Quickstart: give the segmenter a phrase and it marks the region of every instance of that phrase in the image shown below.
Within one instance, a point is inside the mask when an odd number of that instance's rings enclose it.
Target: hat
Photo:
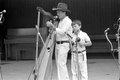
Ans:
[[[59,10],[67,12],[69,12],[71,11],[66,8],[68,8],[67,4],[60,2],[62,3],[58,3],[57,8],[53,8],[52,10]]]

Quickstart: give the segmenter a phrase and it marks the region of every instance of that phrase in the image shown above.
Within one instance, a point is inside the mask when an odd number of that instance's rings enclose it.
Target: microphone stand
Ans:
[[[1,65],[1,51],[0,53],[0,70],[1,76],[1,80],[3,80],[2,72]]]
[[[78,44],[77,39],[76,42],[76,50],[77,62],[77,76],[78,80],[80,80],[79,74],[80,76],[79,68],[79,64],[78,51],[78,46],[77,48]],[[76,40],[78,37],[78,32],[77,35]]]
[[[2,74],[1,63],[1,51],[0,53],[0,70],[1,76],[1,80],[3,80]]]
[[[2,20],[1,22],[3,14],[0,14],[0,23],[2,23]]]
[[[118,42],[118,48],[117,49],[113,49],[113,46],[111,42],[108,38],[107,35],[107,31],[110,29],[106,29],[105,31],[105,35],[107,39],[111,46],[111,51],[117,51],[118,53],[118,63],[119,75],[119,80],[120,80],[120,32],[119,34],[120,30],[120,19],[119,17],[118,22],[117,24],[114,24],[114,26],[118,26],[117,34],[116,35],[116,39]]]
[[[3,16],[3,13],[1,13],[0,16],[0,23],[1,25],[4,21],[5,20]]]
[[[1,57],[2,53],[0,52],[0,70],[1,76],[1,80],[3,80],[2,72],[1,63]],[[4,21],[4,18],[2,12],[0,15],[0,23],[1,25]],[[2,20],[3,17],[3,22]],[[1,51],[1,48],[0,50]]]
[[[117,33],[118,37],[117,35],[118,47],[118,55],[119,67],[119,80],[120,80],[120,39],[119,41],[120,37],[120,32],[119,34],[120,28],[120,23],[118,29]]]
[[[120,19],[119,17],[118,22],[117,24],[118,28],[116,36],[118,43],[118,50],[117,48],[118,56],[118,62],[119,74],[119,80],[120,80],[120,32],[119,34],[120,30]]]

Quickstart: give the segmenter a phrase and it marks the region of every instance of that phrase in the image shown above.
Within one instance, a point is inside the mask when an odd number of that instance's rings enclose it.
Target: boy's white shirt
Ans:
[[[86,50],[86,46],[83,45],[79,45],[79,43],[85,43],[86,41],[90,41],[90,39],[88,35],[86,34],[88,33],[86,33],[81,30],[78,34],[79,39],[80,37],[80,42],[77,42],[78,43],[77,46],[78,51],[81,51]],[[76,36],[73,32],[71,41],[74,42],[75,45],[72,46],[72,50],[75,51],[76,49],[76,41],[77,35]]]

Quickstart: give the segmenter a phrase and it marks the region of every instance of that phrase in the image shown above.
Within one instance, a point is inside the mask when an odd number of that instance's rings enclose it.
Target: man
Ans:
[[[91,46],[92,44],[92,43],[88,35],[86,34],[88,33],[83,32],[81,29],[81,25],[82,25],[80,20],[75,20],[72,22],[73,32],[72,38],[73,36],[72,41],[72,53],[71,64],[72,76],[72,80],[79,80],[77,79],[82,80],[88,80],[87,64],[86,51],[86,46]]]
[[[67,4],[63,3],[58,3],[57,8],[53,8],[52,10],[55,10],[57,13],[57,15],[60,20],[59,24],[58,22],[58,26],[57,28],[50,22],[45,23],[48,24],[46,25],[50,27],[52,26],[56,33],[56,45],[55,54],[56,60],[57,70],[58,76],[58,80],[70,80],[69,77],[67,67],[66,65],[67,61],[67,57],[69,49],[70,49],[69,40],[65,33],[72,34],[72,29],[71,25],[72,21],[71,20],[66,14],[68,12],[70,12],[70,10],[68,10],[68,8]]]

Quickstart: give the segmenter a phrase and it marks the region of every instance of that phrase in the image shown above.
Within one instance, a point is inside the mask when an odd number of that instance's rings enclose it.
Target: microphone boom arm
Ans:
[[[118,50],[113,48],[113,44],[112,43],[108,37],[108,32],[106,32],[110,29],[108,28],[107,28],[104,33],[105,33],[105,36],[107,40],[110,45],[110,50],[112,51],[116,51]]]
[[[110,45],[111,52],[112,50],[113,52],[113,46],[109,38],[108,37],[107,33],[108,34],[106,31],[105,36]]]

